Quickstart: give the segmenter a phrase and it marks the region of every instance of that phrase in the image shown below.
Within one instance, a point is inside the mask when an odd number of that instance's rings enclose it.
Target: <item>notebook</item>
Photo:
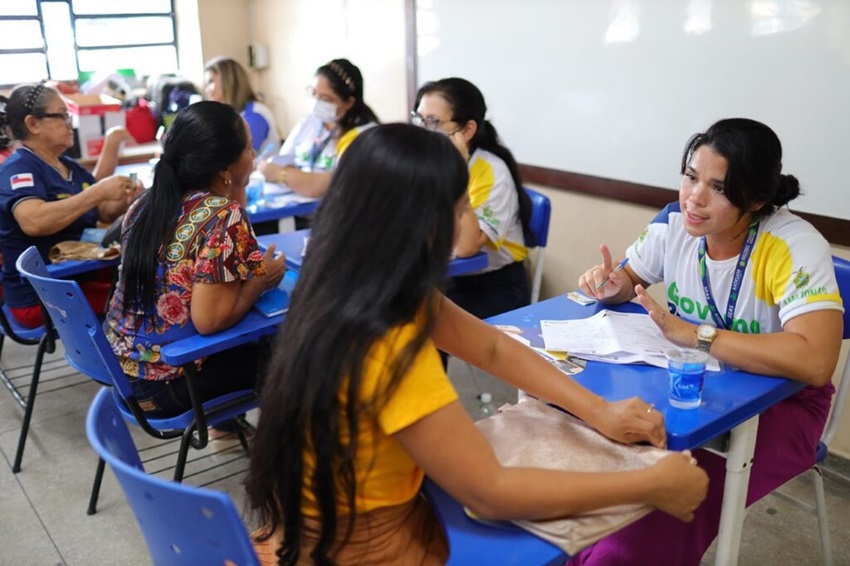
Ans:
[[[288,310],[291,295],[297,281],[298,276],[298,272],[293,270],[288,270],[278,286],[263,293],[258,299],[252,307],[266,317],[272,317],[284,314]]]

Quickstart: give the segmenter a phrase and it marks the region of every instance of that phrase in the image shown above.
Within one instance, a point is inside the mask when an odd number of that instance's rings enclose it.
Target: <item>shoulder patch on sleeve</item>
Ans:
[[[16,190],[20,189],[34,186],[34,178],[32,173],[19,173],[10,177],[11,190]]]

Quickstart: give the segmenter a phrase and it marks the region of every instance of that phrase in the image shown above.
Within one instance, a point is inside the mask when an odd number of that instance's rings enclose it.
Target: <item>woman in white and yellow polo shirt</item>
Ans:
[[[424,84],[417,95],[413,120],[415,124],[446,134],[467,161],[470,177],[468,188],[470,205],[459,226],[460,234],[455,253],[456,257],[468,257],[485,250],[488,256],[488,267],[480,272],[454,278],[446,294],[454,302],[479,318],[485,318],[530,304],[530,296],[527,278],[523,263],[528,251],[525,245],[525,236],[530,235],[528,223],[531,212],[531,202],[524,190],[513,155],[500,141],[493,125],[485,119],[487,108],[483,95],[475,85],[461,78],[448,78]]]

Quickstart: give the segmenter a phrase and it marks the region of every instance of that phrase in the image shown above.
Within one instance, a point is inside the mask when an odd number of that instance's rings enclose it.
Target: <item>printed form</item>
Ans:
[[[590,360],[621,364],[636,363],[645,363],[659,367],[667,367],[665,352],[677,346],[666,339],[656,325],[647,314],[623,313],[608,310],[604,310],[587,319],[561,320],[541,320],[541,329],[546,350],[563,351],[575,356]],[[720,371],[720,365],[714,358],[710,358],[707,369],[711,371]]]

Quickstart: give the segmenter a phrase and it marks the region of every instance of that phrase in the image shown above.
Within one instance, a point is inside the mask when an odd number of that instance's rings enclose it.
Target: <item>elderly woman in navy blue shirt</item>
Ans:
[[[31,245],[35,244],[44,258],[53,245],[64,240],[79,240],[85,228],[112,221],[122,214],[141,188],[128,177],[111,175],[116,163],[120,143],[131,138],[125,129],[116,129],[108,135],[99,161],[93,174],[62,154],[75,143],[71,119],[64,101],[57,91],[43,83],[33,85],[23,85],[13,89],[6,106],[8,125],[14,137],[23,145],[0,166],[0,248],[4,259],[2,271],[4,299],[15,319],[22,325],[34,328],[42,324],[40,304],[36,295],[27,283],[21,279],[15,267],[18,256]],[[109,284],[87,280],[82,287],[96,312],[104,312]]]

